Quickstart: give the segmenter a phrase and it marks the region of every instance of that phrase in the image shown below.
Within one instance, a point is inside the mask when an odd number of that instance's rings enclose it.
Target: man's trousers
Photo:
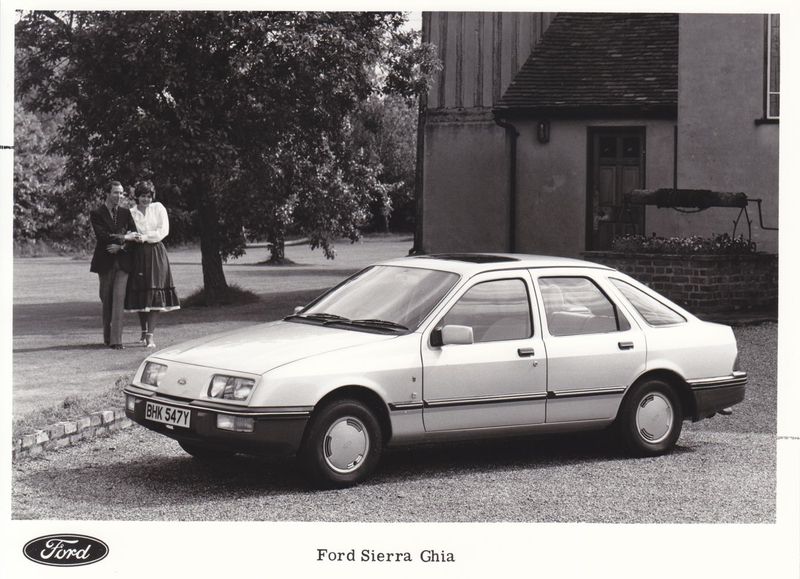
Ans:
[[[108,345],[122,344],[124,302],[128,277],[128,272],[121,270],[115,259],[113,266],[109,271],[99,274],[99,294],[102,305],[103,331],[104,343]]]

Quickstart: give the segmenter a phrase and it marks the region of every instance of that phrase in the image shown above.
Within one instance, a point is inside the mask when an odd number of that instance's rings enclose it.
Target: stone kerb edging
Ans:
[[[126,417],[124,409],[115,409],[95,412],[85,417],[72,421],[62,421],[46,427],[31,434],[26,434],[13,440],[12,460],[25,457],[34,457],[48,451],[55,450],[76,444],[81,441],[104,436],[121,429],[129,428],[133,423]]]

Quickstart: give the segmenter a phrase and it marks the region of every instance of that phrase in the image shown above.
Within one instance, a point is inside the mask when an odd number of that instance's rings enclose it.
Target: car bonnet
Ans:
[[[152,357],[162,361],[201,366],[220,370],[253,374],[261,374],[288,363],[331,351],[393,338],[393,335],[357,331],[313,324],[278,321],[253,326],[173,346],[159,352]]]

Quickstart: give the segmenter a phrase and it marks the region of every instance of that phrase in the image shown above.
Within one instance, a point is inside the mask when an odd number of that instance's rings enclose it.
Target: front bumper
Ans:
[[[744,400],[747,380],[747,372],[737,372],[725,377],[688,381],[694,401],[695,406],[694,421],[709,417],[719,411],[732,406]]]
[[[147,428],[176,440],[202,445],[211,449],[257,455],[292,455],[298,451],[306,425],[311,413],[312,407],[269,407],[261,408],[239,407],[198,400],[181,400],[157,395],[151,392],[131,386],[124,389],[125,396],[133,399],[133,411],[129,408],[126,399],[126,417]],[[147,401],[190,412],[189,428],[174,426],[147,419],[144,414]],[[252,418],[254,423],[253,432],[236,432],[217,428],[217,418],[218,414]]]

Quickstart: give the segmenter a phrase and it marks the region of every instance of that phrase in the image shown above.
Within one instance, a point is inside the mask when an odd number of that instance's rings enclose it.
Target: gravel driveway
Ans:
[[[136,425],[111,437],[14,463],[12,509],[14,519],[226,520],[357,521],[489,521],[643,523],[707,522],[712,523],[767,523],[775,521],[776,421],[776,370],[777,324],[736,328],[743,367],[751,374],[747,398],[730,417],[719,416],[696,424],[686,423],[675,452],[666,456],[642,459],[624,458],[608,434],[519,439],[420,447],[388,452],[374,477],[366,484],[350,489],[320,492],[309,490],[292,462],[239,457],[211,465],[199,463],[183,453],[176,443]]]

